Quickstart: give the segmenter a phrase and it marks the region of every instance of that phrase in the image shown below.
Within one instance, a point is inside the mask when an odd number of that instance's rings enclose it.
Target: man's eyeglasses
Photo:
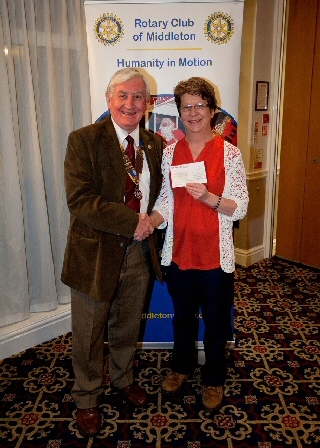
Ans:
[[[189,105],[181,106],[181,108],[180,108],[182,112],[187,113],[191,112],[193,108],[196,111],[202,111],[209,106],[206,104],[198,103],[200,104],[193,105]]]

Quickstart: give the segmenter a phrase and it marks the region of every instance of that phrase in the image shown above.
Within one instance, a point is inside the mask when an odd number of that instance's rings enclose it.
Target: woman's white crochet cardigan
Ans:
[[[232,216],[228,216],[218,212],[220,240],[220,262],[222,270],[229,273],[234,271],[235,267],[235,261],[233,239],[233,221],[241,219],[246,215],[249,198],[246,183],[245,171],[240,151],[238,148],[224,140],[225,185],[222,197],[234,200],[238,206]],[[165,239],[162,251],[162,257],[161,264],[165,266],[170,265],[172,259],[173,243],[173,219],[174,201],[173,194],[170,183],[170,171],[174,150],[176,143],[166,147],[163,154],[162,163],[163,182],[161,191],[153,209],[157,211],[164,217],[164,221],[159,227],[161,230],[167,226]]]

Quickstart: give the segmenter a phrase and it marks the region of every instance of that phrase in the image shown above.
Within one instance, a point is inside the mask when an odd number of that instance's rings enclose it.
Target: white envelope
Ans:
[[[172,188],[180,187],[184,187],[188,183],[206,183],[207,181],[205,166],[204,161],[197,162],[186,164],[177,165],[171,167],[171,174]]]

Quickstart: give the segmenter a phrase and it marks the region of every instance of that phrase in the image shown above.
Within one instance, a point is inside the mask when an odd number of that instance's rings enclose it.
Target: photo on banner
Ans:
[[[237,127],[242,25],[244,0],[232,1],[202,1],[184,2],[164,0],[150,1],[100,1],[88,0],[84,2],[85,10],[88,47],[91,103],[93,121],[101,120],[108,114],[105,93],[110,78],[118,69],[131,67],[140,69],[148,79],[151,90],[151,98],[142,125],[153,132],[158,133],[170,144],[184,137],[184,130],[174,101],[173,90],[177,83],[196,75],[205,78],[212,83],[215,89],[219,108],[213,118],[212,126],[222,137],[236,145],[237,141]],[[173,316],[171,301],[165,286],[156,282],[148,311],[145,316],[144,344],[169,343],[173,340],[171,321]],[[200,318],[200,333],[203,331]]]

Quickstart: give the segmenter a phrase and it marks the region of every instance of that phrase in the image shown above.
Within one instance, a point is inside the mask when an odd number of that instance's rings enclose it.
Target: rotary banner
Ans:
[[[100,120],[107,112],[105,93],[110,77],[119,69],[129,67],[139,68],[147,76],[151,89],[151,98],[144,121],[144,126],[152,131],[161,134],[169,144],[178,140],[184,135],[173,97],[173,89],[178,82],[193,76],[200,76],[209,80],[215,87],[219,108],[214,118],[216,131],[236,145],[236,133],[238,109],[241,39],[244,1],[195,1],[189,2],[161,0],[155,1],[84,1],[85,8],[89,63],[91,104],[93,120]],[[149,309],[143,316],[145,323],[144,343],[160,345],[173,341],[171,324],[172,316],[171,302],[166,290],[166,286],[156,283]]]

